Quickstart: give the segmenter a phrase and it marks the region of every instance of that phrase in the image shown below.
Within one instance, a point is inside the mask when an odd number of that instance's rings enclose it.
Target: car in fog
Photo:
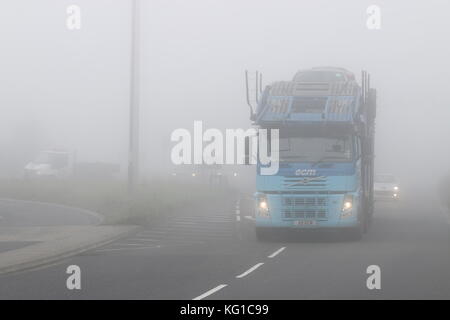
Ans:
[[[316,67],[306,70],[301,70],[296,73],[293,79],[294,82],[301,82],[324,83],[343,82],[354,81],[355,77],[353,73],[343,68],[333,67]]]
[[[40,152],[35,159],[27,164],[24,168],[24,179],[41,179],[45,178],[56,179],[54,178],[62,179],[74,177],[93,178],[105,178],[116,177],[120,172],[120,165],[116,163],[94,162],[82,162],[76,161],[75,152],[73,152],[57,149],[53,149],[49,150],[45,150]]]
[[[399,200],[399,187],[396,179],[394,175],[390,174],[376,174],[374,181],[374,193],[375,199],[382,200]]]

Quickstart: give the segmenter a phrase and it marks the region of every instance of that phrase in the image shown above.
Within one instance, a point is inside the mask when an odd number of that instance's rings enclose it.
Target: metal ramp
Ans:
[[[247,103],[250,108],[250,119],[261,125],[271,125],[279,123],[328,123],[332,122],[353,124],[359,120],[362,114],[367,112],[372,113],[370,117],[361,117],[366,119],[375,118],[375,108],[369,108],[374,104],[375,95],[374,90],[370,88],[370,76],[363,70],[361,77],[361,86],[353,79],[344,81],[322,82],[278,81],[267,86],[262,91],[262,76],[257,70],[253,75],[246,72]],[[249,78],[255,81],[255,85],[249,86]]]
[[[272,84],[271,83],[269,95],[274,96],[357,96],[359,87],[356,81],[327,83],[305,82],[284,81],[280,81]]]

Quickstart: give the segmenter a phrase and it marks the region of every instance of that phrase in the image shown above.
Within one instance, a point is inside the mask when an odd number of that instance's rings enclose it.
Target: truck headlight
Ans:
[[[400,190],[399,189],[398,186],[395,186],[394,189],[396,191]]]
[[[353,206],[353,196],[351,195],[346,195],[344,198],[342,210],[343,212],[347,212],[352,210]]]
[[[266,210],[267,212],[268,208],[268,205],[266,200],[260,200],[259,205],[259,209],[262,210]]]
[[[351,195],[346,195],[344,198],[344,200],[342,206],[342,211],[340,215],[341,218],[347,218],[352,216],[353,214],[352,210],[353,208],[353,196]]]
[[[257,201],[257,215],[261,217],[268,217],[270,216],[269,211],[269,207],[268,203],[267,198],[266,196],[260,196]]]

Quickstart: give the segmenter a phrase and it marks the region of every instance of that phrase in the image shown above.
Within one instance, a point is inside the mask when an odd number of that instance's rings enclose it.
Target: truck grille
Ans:
[[[327,213],[328,197],[287,197],[283,199],[282,211],[283,219],[318,219],[323,220],[327,218]]]
[[[284,177],[283,182],[283,187],[289,190],[301,190],[314,188],[312,189],[317,190],[319,189],[322,190],[327,188],[327,177],[321,176],[317,177]]]

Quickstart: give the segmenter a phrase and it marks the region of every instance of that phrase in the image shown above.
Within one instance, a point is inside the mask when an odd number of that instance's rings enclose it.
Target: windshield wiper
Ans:
[[[282,158],[290,159],[295,158],[300,158],[298,159],[303,158],[304,158],[307,156],[283,156]]]
[[[305,156],[283,156],[285,157],[280,157],[279,161],[281,162],[290,160],[295,159],[299,160],[300,162],[300,159],[305,158],[307,157]]]

